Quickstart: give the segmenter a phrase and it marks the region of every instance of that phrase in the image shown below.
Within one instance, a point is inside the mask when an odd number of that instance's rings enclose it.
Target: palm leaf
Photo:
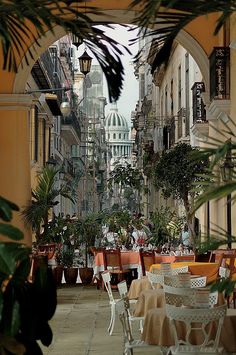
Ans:
[[[120,59],[121,50],[122,46],[108,36],[100,29],[96,27],[89,17],[92,13],[97,15],[101,14],[98,9],[92,6],[85,6],[83,1],[53,0],[34,0],[33,2],[29,0],[13,0],[9,2],[0,2],[0,41],[4,58],[3,69],[10,71],[17,71],[17,57],[22,57],[25,55],[26,62],[28,65],[29,57],[34,58],[36,55],[36,50],[39,43],[38,39],[46,35],[45,28],[53,33],[55,25],[63,27],[68,34],[70,32],[77,35],[85,40],[101,66],[107,79],[109,95],[110,101],[118,99],[121,93],[123,78],[123,66]],[[28,49],[28,54],[24,53],[29,40],[35,43],[31,49]]]
[[[175,0],[133,0],[129,9],[134,9],[135,6],[141,6],[143,11],[140,14],[135,20],[134,23],[144,29],[144,36],[148,36],[155,37],[158,47],[161,48],[156,54],[152,66],[151,72],[153,73],[158,66],[168,61],[173,43],[180,31],[184,29],[187,25],[195,19],[201,16],[205,16],[209,14],[218,12],[220,16],[216,24],[214,34],[218,33],[222,26],[228,18],[236,9],[236,5],[234,0],[211,0],[210,2],[207,0],[187,0],[183,1]],[[154,27],[158,29],[147,31],[143,27]]]

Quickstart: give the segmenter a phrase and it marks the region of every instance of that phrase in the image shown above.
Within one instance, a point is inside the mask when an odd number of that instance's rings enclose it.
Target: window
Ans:
[[[35,106],[34,113],[35,113],[34,122],[34,161],[38,162],[38,143],[39,127],[39,123],[38,112],[38,108],[39,107]]]
[[[189,134],[190,127],[189,116],[190,105],[189,100],[189,89],[190,91],[189,84],[189,53],[186,53],[185,56],[185,94],[186,110],[185,127],[185,136],[188,136]]]
[[[116,135],[117,134],[113,133],[113,139],[116,139]]]
[[[178,70],[178,110],[180,110],[181,106],[182,97],[181,96],[181,85],[182,87],[181,78],[181,65],[179,65]]]
[[[119,139],[121,139],[121,133],[119,133]]]

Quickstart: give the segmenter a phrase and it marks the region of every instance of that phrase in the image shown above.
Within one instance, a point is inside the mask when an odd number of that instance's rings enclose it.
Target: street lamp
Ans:
[[[52,94],[60,91],[65,93],[67,91],[72,90],[72,87],[65,87],[63,88],[54,88],[42,89],[30,90],[25,93],[29,94],[38,93],[42,93],[49,94],[51,99],[57,100],[57,97],[55,93],[55,98],[50,95],[51,92]],[[60,105],[60,110],[62,114],[64,117],[68,116],[71,112],[71,107],[69,102],[67,101],[62,101]]]
[[[90,72],[92,60],[92,59],[93,58],[88,55],[86,49],[83,54],[78,58],[79,60],[81,74],[82,72],[85,76]]]

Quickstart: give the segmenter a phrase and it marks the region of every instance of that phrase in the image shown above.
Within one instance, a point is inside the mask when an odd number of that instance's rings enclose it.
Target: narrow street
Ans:
[[[123,337],[120,320],[116,320],[114,331],[112,336],[107,335],[107,327],[109,322],[110,308],[106,291],[98,290],[93,286],[89,286],[85,287],[80,285],[75,287],[63,287],[58,289],[58,304],[56,312],[50,324],[54,335],[53,341],[50,348],[42,347],[44,355],[119,355],[123,354]],[[158,355],[158,351],[155,349],[136,350],[135,353],[140,354],[154,354]],[[134,332],[135,338],[138,338],[138,332]]]

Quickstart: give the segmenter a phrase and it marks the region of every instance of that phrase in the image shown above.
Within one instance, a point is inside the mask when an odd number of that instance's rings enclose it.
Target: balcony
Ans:
[[[77,145],[80,143],[81,137],[81,128],[77,117],[74,113],[73,110],[70,115],[71,116],[65,117],[62,121],[61,130],[61,134],[63,138],[67,141],[69,145]]]
[[[230,75],[230,51],[229,47],[214,47],[213,51],[210,56],[209,61],[210,59],[210,100],[228,100],[230,97],[230,87],[229,83]]]

